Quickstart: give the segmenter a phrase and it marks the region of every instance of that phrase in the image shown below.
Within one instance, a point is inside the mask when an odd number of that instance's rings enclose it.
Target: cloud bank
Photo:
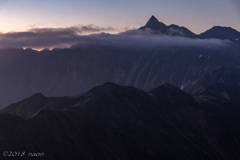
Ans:
[[[155,35],[147,33],[141,32],[135,32],[138,34],[128,34],[128,31],[124,34],[108,34],[103,32],[115,31],[115,29],[110,27],[100,27],[95,25],[91,25],[85,26],[80,25],[66,28],[34,28],[29,30],[25,32],[20,32],[0,33],[0,48],[34,48],[38,49],[49,48],[62,48],[69,47],[75,45],[83,46],[90,45],[111,45],[111,46],[128,48],[131,47],[140,47],[144,48],[155,47],[183,46],[204,47],[225,47],[231,44],[231,42],[227,40],[211,39],[195,39],[180,37],[167,36]],[[85,35],[89,33],[91,35]]]

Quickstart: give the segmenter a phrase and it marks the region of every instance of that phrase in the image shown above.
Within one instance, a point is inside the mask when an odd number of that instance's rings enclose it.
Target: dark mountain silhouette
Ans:
[[[147,31],[151,33],[164,35],[177,36],[188,37],[192,38],[207,39],[212,39],[212,38],[225,40],[229,40],[238,44],[240,44],[240,32],[230,27],[216,26],[200,34],[199,35],[195,34],[188,29],[184,27],[179,27],[178,25],[174,25],[174,24],[168,26],[163,23],[158,21],[156,17],[152,16],[146,24],[146,25],[138,29],[146,32]],[[126,33],[133,33],[137,34],[140,32],[133,31],[132,32],[128,32]]]
[[[167,29],[167,27],[164,23],[160,22],[153,16],[149,19],[149,20],[144,27],[140,28],[141,29],[148,29],[146,28],[156,31],[163,31],[161,32],[165,33]]]
[[[141,30],[153,31],[153,33],[155,33],[167,35],[178,36],[190,37],[192,38],[197,36],[185,27],[180,27],[176,25],[172,25],[174,24],[168,26],[163,23],[158,21],[153,15],[146,24],[146,25],[138,29]]]
[[[209,38],[226,39],[231,40],[231,41],[239,43],[240,39],[240,32],[239,32],[236,30],[230,27],[226,27],[216,26],[212,28],[203,33],[202,33],[198,36],[201,38]]]
[[[211,97],[202,92],[194,95],[194,97],[169,84],[165,84],[153,89],[148,93],[133,87],[124,87],[111,83],[107,83],[101,86],[98,86],[83,94],[65,98],[53,99],[47,105],[46,101],[47,97],[37,94],[4,109],[9,112],[0,114],[0,121],[1,125],[0,132],[0,151],[7,150],[33,151],[44,152],[45,156],[42,159],[105,159],[162,159],[171,160],[175,159],[198,160],[208,160],[216,159],[218,160],[239,159],[240,155],[239,133],[240,133],[238,112],[231,112],[226,105],[236,108],[234,105],[220,98],[214,102],[197,98],[201,96]],[[33,117],[29,119],[24,119],[8,113],[16,113],[16,110],[26,110],[26,107],[32,113]],[[41,110],[36,115],[35,108],[36,100],[37,98]],[[64,102],[64,107],[59,107],[59,101]],[[214,103],[220,105],[220,109]],[[214,107],[208,108],[213,105]]]

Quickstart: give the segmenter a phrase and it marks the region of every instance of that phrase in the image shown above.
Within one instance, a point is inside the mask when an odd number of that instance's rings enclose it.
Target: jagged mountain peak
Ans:
[[[213,38],[216,39],[229,40],[236,43],[236,44],[240,44],[240,32],[234,28],[222,26],[215,26],[208,30],[200,34],[196,34],[187,28],[183,26],[180,26],[175,24],[167,25],[162,22],[161,22],[153,15],[152,15],[145,25],[141,27],[136,30],[131,30],[120,33],[120,34],[125,35],[145,34],[146,33],[162,35],[186,37],[188,38],[209,39]]]
[[[166,25],[163,23],[158,21],[158,20],[155,16],[151,16],[151,17],[148,21],[144,27],[140,27],[143,29],[147,29],[146,28],[157,31],[161,30],[162,31],[166,30]]]
[[[149,20],[146,25],[148,24],[152,24],[155,23],[156,24],[160,22],[158,20],[153,14]]]
[[[148,21],[145,26],[144,26],[138,29],[143,30],[150,31],[150,32],[159,34],[168,35],[176,36],[191,37],[196,37],[196,35],[192,32],[186,28],[184,27],[180,27],[177,25],[171,24],[173,25],[168,26],[163,23],[158,21],[158,19],[154,16],[152,16]]]

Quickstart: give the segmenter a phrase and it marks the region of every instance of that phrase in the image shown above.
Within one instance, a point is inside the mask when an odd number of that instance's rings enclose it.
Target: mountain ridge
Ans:
[[[193,32],[188,29],[187,28],[178,26],[179,25],[172,24],[168,26],[163,23],[164,22],[159,22],[157,18],[156,17],[152,15],[150,19],[148,21],[145,26],[140,27],[138,30],[146,31],[150,31],[152,33],[156,34],[160,34],[174,36],[180,36],[192,38],[208,39],[213,38],[219,39],[223,39],[223,40],[227,39],[233,42],[240,43],[240,32],[230,27],[216,26],[215,26],[208,30],[202,33],[198,34],[193,33]]]
[[[46,159],[64,159],[67,157],[73,159],[81,157],[83,159],[124,159],[137,157],[138,158],[157,159],[162,158],[169,160],[183,158],[187,160],[217,159],[220,160],[237,159],[240,155],[238,154],[239,149],[232,146],[232,139],[239,139],[237,135],[240,131],[236,125],[232,125],[234,119],[237,118],[237,113],[231,113],[225,114],[227,109],[225,106],[217,114],[224,114],[224,119],[216,115],[215,108],[210,110],[204,107],[212,104],[205,101],[202,103],[197,102],[191,95],[182,91],[176,87],[166,83],[148,92],[143,91],[130,86],[122,86],[112,83],[106,83],[96,87],[83,94],[62,99],[65,107],[58,107],[59,103],[54,103],[50,102],[48,108],[45,107],[29,119],[21,119],[14,115],[4,112],[0,113],[0,122],[2,125],[0,129],[1,145],[0,150],[11,148],[19,150],[38,150],[46,154]],[[17,110],[32,107],[31,103],[26,103],[25,100],[18,103]],[[41,95],[39,94],[26,99],[30,101],[34,101],[35,97]],[[226,121],[225,119],[230,116],[233,117]],[[9,123],[3,124],[7,119]],[[235,131],[232,133],[227,131],[229,130]],[[10,145],[15,144],[15,148]],[[221,100],[216,103],[221,103]]]
[[[217,69],[221,66],[238,66],[240,58],[239,49],[234,46],[219,47],[211,48],[195,46],[186,47],[182,46],[171,47],[151,46],[146,49],[142,49],[137,44],[134,49],[127,47],[122,48],[110,46],[111,47],[101,45],[96,48],[90,47],[82,48],[82,46],[57,50],[36,52],[37,51],[19,49],[1,50],[0,51],[2,57],[0,61],[0,73],[1,77],[0,82],[2,89],[0,92],[0,107],[3,108],[11,103],[16,102],[37,92],[39,92],[48,97],[60,97],[73,95],[85,92],[94,86],[100,85],[107,81],[117,83],[121,85],[130,85],[146,91],[166,82],[170,83],[178,87],[191,92],[196,89],[197,84],[193,85],[193,89],[188,89],[190,85],[200,78],[204,75],[209,74]],[[207,81],[212,79],[206,79]]]

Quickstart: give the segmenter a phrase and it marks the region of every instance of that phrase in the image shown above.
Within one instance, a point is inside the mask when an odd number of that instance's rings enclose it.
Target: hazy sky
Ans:
[[[158,19],[168,25],[172,24],[176,24],[181,26],[185,26],[196,33],[202,32],[216,25],[226,26],[230,26],[240,31],[240,4],[239,0],[161,0],[0,0],[0,32],[19,31],[23,31],[30,28],[57,27],[65,27],[74,26],[80,24],[85,25],[92,24],[104,27],[112,27],[122,31],[126,27],[131,28],[137,28],[144,25],[150,17],[151,15],[155,15]]]

